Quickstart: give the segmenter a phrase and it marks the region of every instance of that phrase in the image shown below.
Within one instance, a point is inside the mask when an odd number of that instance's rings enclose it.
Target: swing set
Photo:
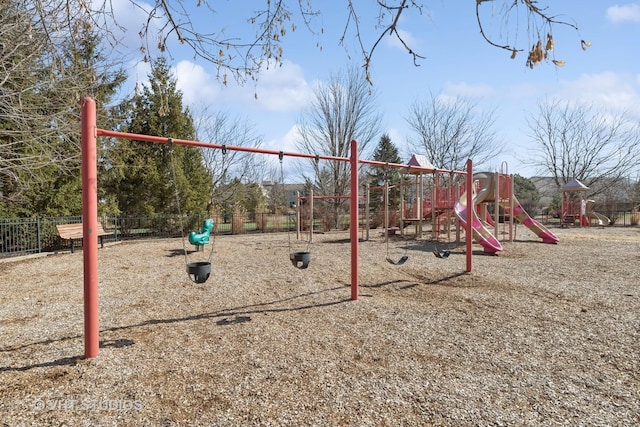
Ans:
[[[405,165],[358,159],[358,145],[356,140],[351,140],[349,157],[345,157],[289,152],[251,147],[229,146],[219,144],[121,132],[101,129],[97,127],[96,102],[90,97],[84,97],[82,101],[81,119],[82,197],[83,230],[84,248],[83,252],[84,290],[84,358],[96,358],[99,353],[99,303],[98,280],[98,220],[97,137],[119,138],[165,144],[173,143],[193,147],[238,151],[271,155],[324,160],[350,163],[350,234],[351,300],[358,300],[359,288],[359,198],[359,178],[358,173],[359,165],[364,164],[402,168],[407,169]],[[290,260],[298,268],[308,265],[312,255],[308,250],[303,252],[290,252]],[[467,238],[466,272],[472,272],[472,238]],[[466,174],[468,189],[473,185],[472,162],[470,158],[467,162],[466,172],[458,172]],[[202,271],[195,271],[203,276],[196,279],[206,281],[205,276],[210,273],[210,260]],[[469,209],[466,236],[472,236],[472,217]],[[468,206],[472,206],[471,192],[468,192]],[[186,260],[188,269],[190,263]]]

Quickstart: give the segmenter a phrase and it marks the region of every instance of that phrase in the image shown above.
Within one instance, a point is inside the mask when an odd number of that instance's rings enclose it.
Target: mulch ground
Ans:
[[[249,425],[639,425],[640,416],[640,227],[553,229],[560,238],[559,245],[545,245],[520,226],[516,240],[497,256],[482,255],[481,247],[474,244],[473,272],[465,273],[465,246],[397,238],[387,246],[377,234],[360,246],[360,300],[350,301],[349,234],[336,232],[315,235],[310,266],[305,270],[294,269],[289,260],[289,250],[303,250],[307,245],[293,241],[286,234],[223,236],[215,238],[212,275],[205,284],[193,284],[186,273],[180,238],[108,245],[99,251],[100,291],[100,355],[94,359],[83,359],[83,251],[0,263],[0,425],[244,426]],[[400,267],[384,261],[407,254],[410,259]],[[431,250],[452,249],[449,259],[437,259]],[[190,260],[207,260],[206,252],[190,253]]]

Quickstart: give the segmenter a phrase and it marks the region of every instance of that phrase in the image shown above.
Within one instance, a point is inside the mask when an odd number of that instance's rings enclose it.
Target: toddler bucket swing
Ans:
[[[289,224],[290,221],[288,221],[287,228],[288,243],[289,253],[289,258],[293,266],[299,269],[307,269],[311,260],[310,243],[309,239],[307,242],[307,247],[305,251],[293,251],[292,247],[291,238],[291,232]],[[286,194],[284,180],[283,162],[284,152],[280,150],[279,157],[281,173],[281,181],[282,189],[283,194]]]
[[[180,225],[181,235],[186,271],[191,281],[196,284],[201,284],[206,282],[210,276],[211,272],[211,261],[214,251],[214,245],[212,240],[211,249],[207,261],[190,261],[186,247],[183,220],[180,205],[180,200],[173,154],[173,141],[171,137],[168,140],[172,173],[174,182],[176,203]],[[213,231],[214,225],[213,219],[209,218],[203,222],[202,230],[198,233],[192,231],[189,235],[189,242],[198,247],[206,245],[209,241],[209,237]]]
[[[311,261],[311,252],[306,251],[302,252],[295,252],[290,254],[290,259],[292,263],[296,268],[301,269],[306,269]]]
[[[211,260],[213,253],[213,243],[212,243],[208,261],[203,261],[189,262],[188,257],[186,259],[186,265],[187,273],[194,283],[198,284],[206,282],[210,275],[211,271]],[[204,220],[201,232],[190,231],[188,239],[190,243],[198,248],[205,246],[209,241],[210,234],[213,232],[214,222],[211,218]],[[187,256],[185,249],[185,257]]]

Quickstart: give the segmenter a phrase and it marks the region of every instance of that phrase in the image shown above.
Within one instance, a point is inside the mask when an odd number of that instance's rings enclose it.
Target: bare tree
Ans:
[[[321,35],[325,32],[322,21],[330,18],[322,15],[317,2],[310,0],[266,0],[249,8],[244,19],[236,19],[231,31],[226,30],[223,23],[226,4],[208,0],[198,0],[195,6],[199,9],[200,27],[192,18],[188,0],[129,0],[130,4],[147,17],[136,30],[140,37],[140,51],[146,60],[153,50],[168,54],[171,44],[177,42],[191,48],[195,56],[206,59],[218,67],[218,77],[225,83],[229,77],[242,82],[249,78],[255,78],[267,60],[279,64],[285,56],[282,41],[296,32],[299,27],[304,27],[315,35],[319,48]],[[540,0],[478,0],[465,6],[475,8],[480,35],[491,45],[507,51],[513,59],[519,51],[529,52],[525,65],[532,67],[552,56],[554,45],[553,30],[558,26],[567,26],[578,31],[577,25],[552,13]],[[346,46],[346,40],[355,39],[361,54],[365,78],[369,78],[369,71],[376,48],[384,37],[394,37],[401,43],[417,66],[423,57],[402,35],[399,26],[401,15],[428,16],[428,9],[417,0],[405,0],[360,2],[345,0],[346,11],[343,30],[338,42]],[[47,34],[54,38],[64,33],[72,37],[76,34],[75,23],[77,15],[85,15],[102,34],[109,34],[113,44],[121,43],[113,29],[122,24],[117,21],[113,0],[35,0],[35,9],[48,18],[57,17],[49,26]],[[359,10],[373,7],[379,11],[374,22],[362,22]],[[253,38],[243,39],[236,32],[243,22],[255,30]],[[555,65],[562,65],[564,60],[552,58]],[[488,31],[496,25],[500,27],[497,31]],[[590,44],[581,40],[583,49]],[[488,34],[501,34],[496,39]],[[331,17],[332,22],[341,17]]]
[[[228,150],[215,150],[203,150],[203,160],[213,179],[213,185],[209,209],[214,205],[223,205],[232,198],[233,188],[229,188],[228,184],[233,181],[240,183],[260,182],[265,172],[264,157],[244,152]],[[227,112],[210,112],[206,107],[198,115],[195,121],[196,129],[199,139],[210,142],[229,146],[258,147],[261,145],[261,136],[256,134],[254,126],[242,119],[229,116]]]
[[[380,133],[381,116],[377,111],[375,105],[376,94],[370,88],[359,72],[351,67],[349,71],[331,76],[328,82],[322,83],[315,89],[313,97],[307,109],[303,112],[299,125],[300,138],[296,145],[303,152],[331,156],[349,157],[351,140],[357,140],[360,152],[366,157],[367,147]],[[312,162],[314,177],[312,181],[318,194],[336,196],[340,196],[349,194],[350,172],[350,165],[344,162]],[[337,221],[338,211],[343,202],[336,199],[332,204]]]
[[[416,101],[411,105],[406,120],[416,137],[409,137],[409,144],[418,152],[424,153],[436,168],[455,170],[462,170],[467,159],[472,158],[477,165],[485,164],[496,156],[502,148],[493,129],[495,121],[493,110],[481,111],[477,105],[471,101],[460,97],[449,99],[432,93],[426,102]]]
[[[535,144],[533,165],[537,166],[542,174],[548,174],[553,177],[558,188],[574,177],[593,189],[591,196],[603,192],[605,187],[613,187],[621,185],[636,172],[640,166],[640,126],[629,121],[625,114],[617,114],[598,110],[591,106],[581,104],[547,100],[539,104],[538,116],[528,119],[529,135]]]

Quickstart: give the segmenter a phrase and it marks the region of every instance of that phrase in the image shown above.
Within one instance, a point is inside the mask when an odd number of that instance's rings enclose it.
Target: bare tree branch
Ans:
[[[495,120],[493,111],[481,112],[473,102],[462,98],[446,101],[436,94],[431,94],[427,103],[419,102],[414,102],[410,108],[409,114],[406,120],[415,135],[409,142],[417,151],[425,153],[433,165],[439,168],[454,170],[462,170],[467,158],[472,158],[479,166],[492,159],[501,148],[493,128]]]
[[[371,92],[360,72],[351,68],[347,73],[332,76],[329,82],[318,87],[315,91],[310,105],[300,119],[300,139],[297,144],[301,151],[322,155],[348,157],[351,140],[358,140],[360,151],[366,156],[368,144],[380,133],[380,116],[375,107],[375,94]],[[313,183],[318,195],[344,196],[349,193],[350,178],[348,164],[341,162],[312,162],[315,177],[307,179]],[[336,219],[339,207],[344,204],[340,199],[332,202]]]
[[[569,103],[561,101],[548,101],[539,104],[539,113],[528,121],[529,134],[536,147],[533,164],[538,167],[543,174],[550,174],[559,188],[574,177],[593,189],[591,195],[597,195],[607,187],[621,184],[637,171],[640,160],[640,139],[639,126],[629,121],[624,113],[616,114],[598,110],[590,106]]]
[[[224,4],[214,8],[214,0],[199,0],[196,6],[212,25],[204,29],[191,18],[187,0],[152,0],[150,5],[140,0],[127,0],[147,16],[139,31],[141,42],[140,50],[145,60],[151,59],[153,50],[170,53],[171,41],[190,46],[194,56],[205,59],[217,67],[218,77],[225,84],[230,77],[241,83],[256,78],[264,64],[280,64],[285,56],[282,41],[297,29],[300,22],[315,36],[321,35],[324,29],[314,30],[314,26],[322,15],[313,5],[313,0],[265,0],[262,6],[246,15],[246,24],[255,27],[255,36],[243,39],[239,30],[237,34],[227,33],[218,15],[218,9],[224,9]],[[509,51],[514,59],[517,53],[526,49],[529,53],[525,63],[530,68],[548,58],[553,46],[553,29],[557,26],[567,26],[578,31],[577,25],[559,18],[535,0],[476,0],[475,6],[477,22],[481,37],[491,46]],[[346,47],[347,35],[352,32],[358,45],[366,78],[370,80],[370,73],[374,57],[384,37],[395,37],[409,54],[417,67],[424,58],[403,36],[400,27],[400,17],[412,13],[421,17],[424,6],[416,0],[370,0],[379,10],[377,23],[361,22],[354,0],[347,0],[346,22],[338,43]],[[74,23],[80,14],[116,46],[120,43],[113,30],[114,25],[122,27],[117,21],[112,0],[35,0],[35,6],[41,17],[49,17],[45,31],[51,40],[64,36],[74,37],[77,32]],[[486,22],[482,10],[491,5],[491,12],[497,3],[502,6],[498,14],[502,19],[506,41],[496,39],[490,36],[487,30],[491,21]],[[524,47],[517,44],[522,29],[527,35]],[[552,63],[563,66],[563,60],[552,58]],[[582,48],[588,47],[590,43],[580,40]],[[371,34],[375,35],[371,44],[367,41]],[[520,26],[520,18],[528,24]],[[510,24],[513,17],[515,24]]]
[[[260,182],[265,169],[263,158],[247,153],[228,150],[203,150],[203,158],[205,165],[212,177],[213,183],[211,199],[219,203],[226,203],[225,195],[220,189],[234,179],[244,183],[249,182]],[[195,123],[198,138],[205,141],[211,141],[219,144],[252,147],[259,147],[261,143],[261,137],[257,135],[253,126],[244,120],[230,117],[226,112],[211,112],[205,107],[197,116]]]

